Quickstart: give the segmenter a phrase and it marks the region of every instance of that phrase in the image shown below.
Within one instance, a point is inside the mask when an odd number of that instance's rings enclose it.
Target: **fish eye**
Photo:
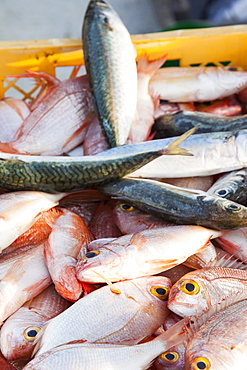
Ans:
[[[197,283],[193,280],[185,280],[181,286],[180,289],[185,293],[189,295],[196,295],[200,291],[200,287],[199,287],[198,283]]]
[[[234,213],[235,213],[239,212],[242,208],[242,206],[236,203],[234,203],[228,202],[230,203],[226,203],[225,208],[233,212]]]
[[[39,327],[33,326],[34,327],[29,327],[24,330],[23,335],[25,339],[29,342],[33,342],[38,333],[41,329]]]
[[[192,362],[192,369],[195,370],[208,370],[211,366],[211,365],[208,359],[203,357],[199,357],[195,358]]]
[[[84,259],[88,259],[92,258],[96,256],[100,253],[98,250],[94,250],[87,252],[82,258]]]
[[[134,210],[134,207],[131,205],[127,203],[122,203],[119,205],[119,209],[123,212],[126,213],[130,212]]]
[[[228,192],[224,189],[219,190],[216,194],[217,195],[221,196],[225,196]]]
[[[152,286],[150,290],[151,294],[162,300],[167,300],[168,298],[169,293],[169,289],[163,286]]]
[[[179,359],[180,357],[178,353],[174,351],[167,351],[163,353],[159,356],[162,361],[163,362],[168,365],[171,364],[172,364],[176,363]]]

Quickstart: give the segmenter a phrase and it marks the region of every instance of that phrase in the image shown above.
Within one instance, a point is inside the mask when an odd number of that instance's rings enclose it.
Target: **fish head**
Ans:
[[[189,341],[185,353],[185,370],[198,370],[202,369],[209,370],[222,370],[243,369],[243,357],[236,356],[232,355],[231,349],[226,346],[220,344],[215,342],[210,344],[206,343],[204,345],[203,339],[197,338],[197,344],[192,338],[192,342]]]
[[[201,314],[202,312],[206,311],[210,308],[212,304],[211,287],[211,283],[206,279],[200,276],[200,270],[196,271],[193,271],[186,274],[173,285],[171,289],[168,301],[168,308],[173,312],[182,317]]]
[[[2,327],[1,330],[0,340],[1,350],[4,356],[7,360],[12,361],[23,359],[27,360],[31,359],[32,352],[34,348],[34,343],[36,336],[45,323],[37,319],[37,313],[29,313],[29,318],[25,317],[25,312],[23,316],[18,318],[13,315],[8,318]]]
[[[119,263],[118,255],[114,251],[109,248],[102,247],[95,250],[89,251],[80,258],[77,263],[76,268],[76,275],[78,280],[83,282],[96,283],[105,283],[109,274],[108,270],[114,267]],[[115,280],[121,280],[120,278]]]
[[[217,217],[224,219],[225,221],[224,225],[225,225],[224,229],[232,229],[241,227],[247,225],[247,207],[245,207],[245,206],[227,199],[217,196],[215,201],[220,207],[218,207],[218,212]],[[220,212],[220,208],[221,208],[222,212]],[[228,220],[228,225],[227,223]]]

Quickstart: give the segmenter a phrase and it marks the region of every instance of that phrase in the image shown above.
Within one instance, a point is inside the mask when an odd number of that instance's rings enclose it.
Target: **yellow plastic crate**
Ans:
[[[147,54],[151,60],[167,52],[168,56],[168,60],[175,60],[178,66],[213,65],[231,64],[235,66],[239,66],[247,70],[247,60],[246,56],[247,44],[247,25],[235,25],[237,26],[218,27],[202,29],[184,30],[138,35],[133,35],[132,39],[137,51],[137,57],[143,54]],[[18,80],[5,77],[8,75],[24,73],[24,69],[46,72],[56,76],[59,67],[70,67],[67,78],[76,76],[80,65],[84,64],[82,52],[81,39],[50,39],[48,40],[18,41],[6,41],[0,42],[0,53],[1,57],[0,72],[1,83],[0,84],[0,98],[11,96],[10,89],[16,89],[22,96],[23,100],[32,99],[36,91],[37,87],[33,87],[27,91],[18,85]]]

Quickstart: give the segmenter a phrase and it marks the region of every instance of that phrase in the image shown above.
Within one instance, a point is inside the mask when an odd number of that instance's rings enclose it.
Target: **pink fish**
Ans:
[[[56,219],[52,225],[52,230],[45,245],[44,252],[46,263],[56,289],[63,297],[71,301],[76,301],[80,296],[83,290],[82,285],[76,278],[75,269],[77,261],[77,255],[82,248],[86,253],[86,246],[92,238],[91,232],[82,219],[76,214],[66,209],[62,209],[61,215]]]

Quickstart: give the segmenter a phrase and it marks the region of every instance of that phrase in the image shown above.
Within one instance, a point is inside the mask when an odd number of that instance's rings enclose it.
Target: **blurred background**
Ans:
[[[131,34],[136,34],[156,32],[165,29],[186,28],[225,25],[246,23],[247,19],[247,5],[246,0],[108,0],[122,19]],[[83,19],[89,0],[44,0],[40,1],[34,0],[0,0],[1,7],[0,18],[0,40],[24,40],[54,38],[80,38]]]

